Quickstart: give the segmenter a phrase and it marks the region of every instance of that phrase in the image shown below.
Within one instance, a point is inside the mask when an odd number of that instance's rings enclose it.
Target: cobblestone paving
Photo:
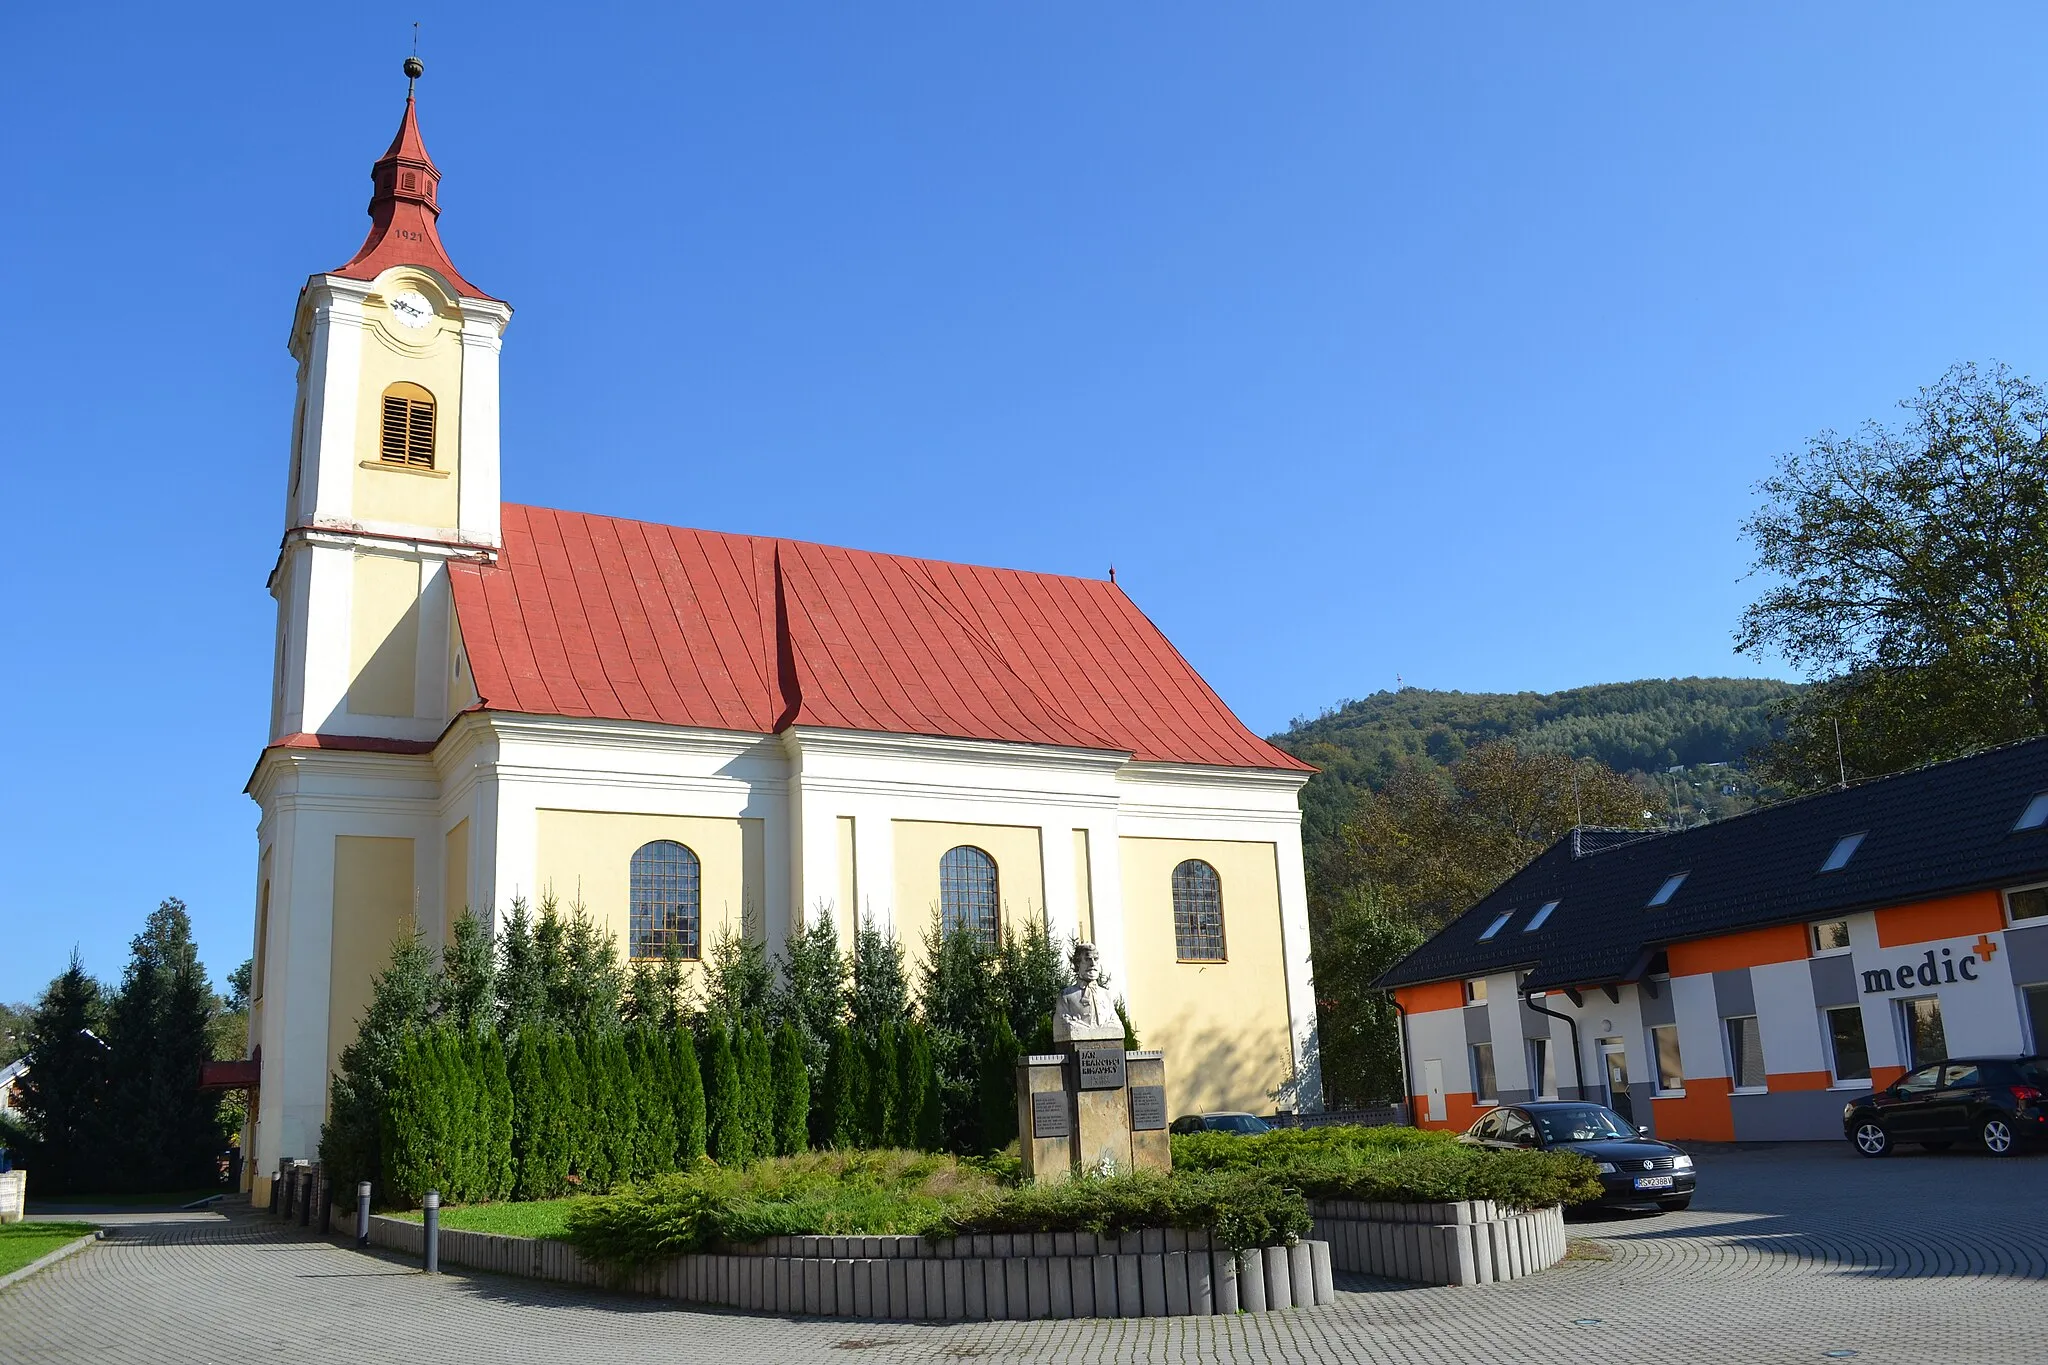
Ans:
[[[462,1272],[429,1278],[403,1263],[298,1235],[257,1214],[146,1215],[120,1219],[108,1241],[0,1293],[0,1363],[348,1361],[633,1365],[637,1361],[796,1362],[1240,1361],[1263,1362],[1816,1362],[1842,1350],[1865,1362],[2016,1362],[2048,1359],[2040,1321],[2048,1268],[2048,1157],[2003,1161],[1968,1154],[1909,1154],[1873,1163],[1834,1145],[1723,1150],[1702,1155],[1701,1197],[1689,1213],[1574,1220],[1581,1258],[1520,1282],[1470,1289],[1420,1289],[1340,1277],[1340,1302],[1329,1307],[1226,1319],[929,1325],[790,1319],[721,1312]]]

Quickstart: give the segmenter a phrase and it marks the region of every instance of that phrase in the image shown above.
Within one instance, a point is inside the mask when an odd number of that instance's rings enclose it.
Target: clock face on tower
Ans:
[[[417,329],[424,327],[432,313],[432,306],[426,297],[415,291],[406,291],[395,294],[387,302],[395,321],[408,328]]]

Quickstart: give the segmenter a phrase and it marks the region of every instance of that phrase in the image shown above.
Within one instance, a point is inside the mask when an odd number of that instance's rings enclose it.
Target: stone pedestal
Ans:
[[[1021,1059],[1017,1073],[1020,1149],[1026,1178],[1055,1181],[1081,1174],[1127,1172],[1136,1169],[1170,1170],[1171,1154],[1165,1109],[1163,1053],[1155,1051],[1125,1052],[1119,1040],[1077,1040],[1059,1044],[1057,1052]]]

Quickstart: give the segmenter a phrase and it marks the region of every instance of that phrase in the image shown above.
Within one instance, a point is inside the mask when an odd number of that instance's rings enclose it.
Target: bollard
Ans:
[[[301,1227],[309,1227],[311,1209],[313,1201],[313,1173],[310,1168],[302,1168],[299,1177],[299,1188],[296,1194],[298,1222]]]
[[[369,1233],[371,1181],[362,1179],[357,1186],[356,1234],[356,1245],[360,1248],[366,1248],[369,1244]]]
[[[423,1206],[424,1234],[424,1268],[427,1273],[438,1273],[439,1193],[430,1189],[425,1195]]]

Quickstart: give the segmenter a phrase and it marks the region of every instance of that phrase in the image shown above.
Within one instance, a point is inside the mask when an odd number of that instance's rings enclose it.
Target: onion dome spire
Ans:
[[[444,276],[460,295],[490,297],[465,280],[451,263],[437,231],[439,171],[428,154],[418,126],[414,86],[425,69],[418,56],[409,56],[402,67],[408,79],[408,92],[400,126],[389,148],[372,168],[373,193],[368,210],[373,225],[361,248],[347,264],[332,273],[348,278],[369,279],[395,265],[417,265],[433,269]]]

